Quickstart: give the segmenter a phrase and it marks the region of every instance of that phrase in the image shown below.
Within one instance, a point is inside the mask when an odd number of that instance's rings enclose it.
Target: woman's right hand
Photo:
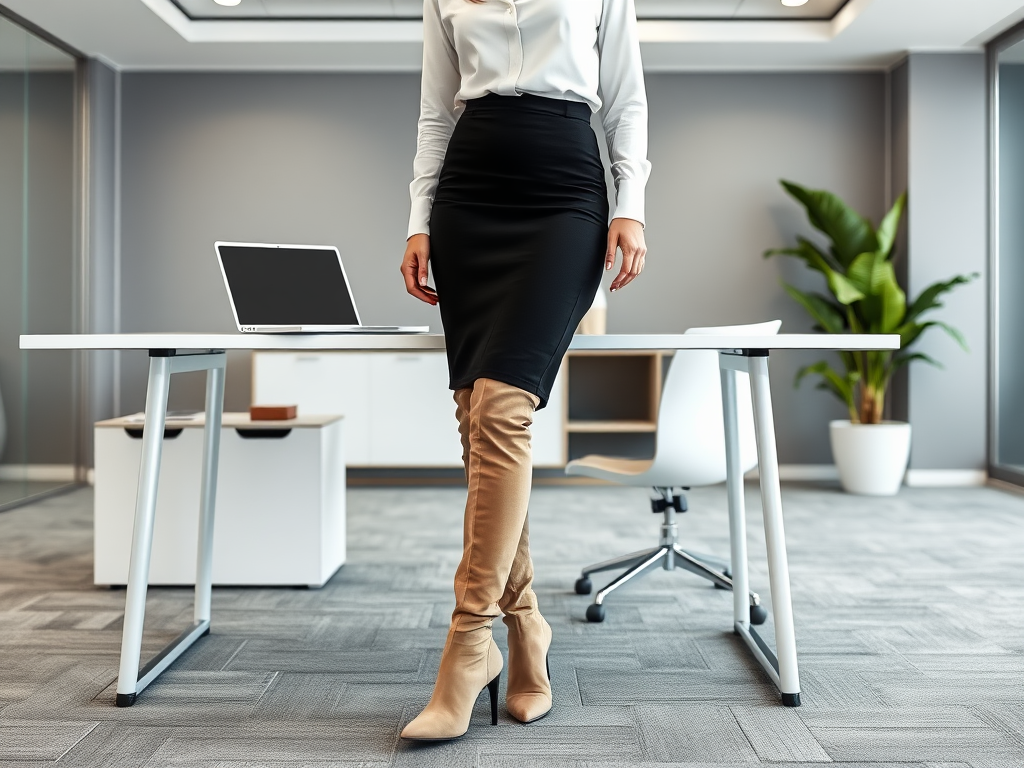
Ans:
[[[408,239],[405,254],[402,262],[401,271],[405,279],[407,292],[411,295],[433,306],[437,304],[438,300],[436,294],[423,289],[427,286],[430,243],[429,236],[421,233],[413,235]]]

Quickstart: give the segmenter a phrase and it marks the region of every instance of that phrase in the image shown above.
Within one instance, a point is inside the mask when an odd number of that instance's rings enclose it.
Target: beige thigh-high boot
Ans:
[[[505,615],[503,620],[508,628],[508,671],[506,689],[506,708],[511,716],[525,723],[533,722],[547,714],[553,706],[547,657],[552,635],[551,628],[540,613],[532,585],[534,572],[529,546],[529,522],[528,515],[525,521],[504,593],[498,605]],[[469,445],[469,418],[472,388],[464,388],[454,392],[464,461],[468,477]]]
[[[511,716],[524,723],[532,722],[546,715],[551,709],[552,699],[547,658],[552,636],[551,628],[539,611],[536,595],[532,589],[533,567],[529,549],[529,524],[526,520],[505,591],[499,606],[505,615],[503,620],[508,628],[508,672],[506,688],[506,708]]]
[[[427,707],[402,731],[402,738],[441,741],[465,734],[476,699],[486,686],[491,690],[493,715],[497,681],[502,665],[501,655],[491,636],[491,623],[500,613],[497,603],[504,595],[525,522],[531,482],[530,425],[539,398],[516,387],[483,377],[475,381],[469,397],[468,438],[468,491],[464,527],[464,553],[455,577],[456,605],[433,693]]]

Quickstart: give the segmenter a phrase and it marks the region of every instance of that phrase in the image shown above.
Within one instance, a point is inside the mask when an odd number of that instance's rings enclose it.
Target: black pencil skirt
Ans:
[[[545,407],[557,371],[577,325],[591,305],[601,279],[607,238],[608,203],[604,171],[587,104],[530,96],[506,97],[492,94],[469,101],[450,139],[431,210],[431,261],[446,340],[451,389],[467,388],[480,377],[502,381],[537,395]]]

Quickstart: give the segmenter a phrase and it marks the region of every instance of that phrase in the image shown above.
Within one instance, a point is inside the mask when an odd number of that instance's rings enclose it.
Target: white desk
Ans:
[[[210,628],[212,540],[224,382],[226,350],[419,350],[444,348],[444,336],[433,334],[395,335],[151,334],[31,335],[21,336],[21,349],[102,350],[148,350],[150,358],[143,450],[138,487],[116,701],[118,706],[131,706],[140,692]],[[574,336],[571,350],[661,350],[710,349],[719,351],[722,376],[734,608],[734,628],[781,692],[783,705],[800,706],[800,689],[773,415],[769,384],[768,355],[770,350],[809,349],[828,351],[898,350],[899,336],[799,334],[770,336],[650,335]],[[175,373],[207,370],[206,412],[194,618],[193,624],[140,669],[139,665],[160,463],[170,376]],[[736,409],[736,371],[748,373],[751,386],[777,655],[749,624],[746,528]]]

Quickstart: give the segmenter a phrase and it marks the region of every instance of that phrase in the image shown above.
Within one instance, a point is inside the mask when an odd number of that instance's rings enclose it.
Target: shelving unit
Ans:
[[[258,352],[253,355],[253,402],[298,404],[300,414],[345,414],[346,464],[354,469],[423,472],[461,469],[461,448],[453,415],[454,409],[447,386],[447,363],[441,350],[402,354],[371,352],[320,352],[316,353]],[[564,360],[547,408],[536,414],[533,427],[534,466],[556,473],[571,459],[593,453],[628,458],[650,458],[654,453],[656,424],[666,353],[621,351],[604,352],[572,351]],[[417,382],[416,398],[404,397],[409,382]]]
[[[624,352],[569,352],[565,362],[565,409],[564,418],[567,461],[592,453],[632,458],[650,458],[654,453],[657,416],[661,392],[664,352]]]

